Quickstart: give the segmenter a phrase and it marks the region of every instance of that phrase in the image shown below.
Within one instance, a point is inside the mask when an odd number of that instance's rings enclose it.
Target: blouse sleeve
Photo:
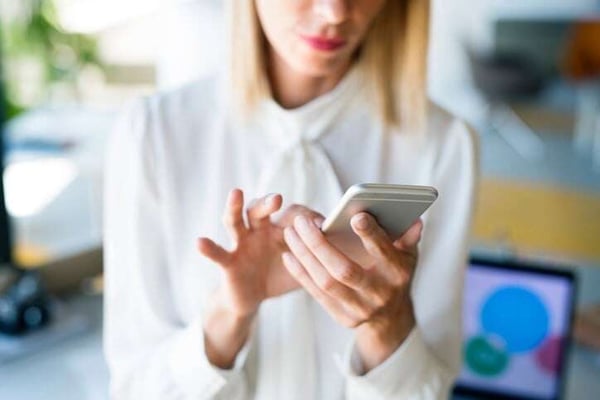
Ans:
[[[160,198],[146,101],[140,101],[129,108],[120,119],[109,140],[105,169],[104,262],[105,271],[104,324],[104,346],[111,377],[111,398],[136,400],[141,399],[246,399],[247,384],[243,367],[247,348],[240,352],[232,370],[224,371],[212,366],[205,355],[202,323],[200,318],[187,326],[178,321],[173,302],[164,247]]]
[[[420,245],[420,259],[413,285],[413,299],[417,324],[403,343],[388,359],[365,375],[360,375],[360,365],[354,345],[350,347],[341,366],[346,376],[346,400],[386,399],[437,400],[447,398],[460,369],[462,358],[462,302],[464,275],[468,254],[470,231],[478,172],[478,162],[475,135],[464,123],[455,119],[444,133],[449,135],[443,146],[438,149],[438,156],[433,168],[433,185],[438,189],[439,197],[431,209],[425,221],[423,239]]]

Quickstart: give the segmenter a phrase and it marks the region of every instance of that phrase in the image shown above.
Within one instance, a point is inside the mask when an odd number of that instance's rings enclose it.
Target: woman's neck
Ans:
[[[334,73],[324,76],[312,76],[300,73],[292,68],[281,58],[277,55],[275,51],[270,51],[269,60],[268,76],[274,100],[284,108],[289,109],[297,108],[330,91],[338,84],[350,68],[349,64],[337,69]]]

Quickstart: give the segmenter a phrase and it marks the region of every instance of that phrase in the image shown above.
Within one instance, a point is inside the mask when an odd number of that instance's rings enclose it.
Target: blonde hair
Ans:
[[[359,50],[359,65],[363,72],[375,110],[384,124],[413,129],[422,129],[425,125],[427,113],[427,57],[429,37],[429,22],[430,0],[387,0],[382,10],[373,22]],[[271,95],[267,76],[266,47],[266,39],[259,22],[254,0],[229,0],[230,28],[230,78],[236,106],[243,115],[247,115],[263,99]]]

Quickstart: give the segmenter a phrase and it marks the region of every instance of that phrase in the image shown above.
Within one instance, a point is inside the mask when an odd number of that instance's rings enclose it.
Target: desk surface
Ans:
[[[81,296],[68,301],[68,305],[75,310],[84,314],[90,318],[91,328],[85,333],[58,344],[53,347],[33,355],[0,366],[0,399],[32,400],[36,399],[57,400],[103,400],[108,399],[108,370],[102,354],[102,298],[98,296]]]
[[[98,296],[80,296],[69,301],[69,305],[91,317],[92,326],[89,332],[34,355],[5,365],[0,366],[0,399],[8,399],[31,400],[35,399],[58,400],[104,400],[108,398],[107,386],[108,382],[108,371],[103,357],[101,329],[102,323],[102,299]],[[600,358],[594,356],[574,345],[569,365],[566,395],[566,400],[586,400],[590,398],[590,393],[600,393]],[[587,268],[580,271],[581,278],[579,304],[600,301],[600,293],[596,290],[600,285],[600,269]]]

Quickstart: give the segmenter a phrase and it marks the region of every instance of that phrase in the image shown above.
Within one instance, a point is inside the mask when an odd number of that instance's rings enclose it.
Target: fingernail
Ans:
[[[292,257],[291,253],[287,252],[284,252],[282,255],[282,260],[285,266],[289,269],[294,271],[298,269],[296,264],[292,258]]]
[[[284,261],[285,262],[286,262],[290,261],[291,257],[291,256],[290,252],[286,252],[288,251],[282,253],[282,257]]]
[[[308,221],[306,217],[302,215],[300,215],[295,218],[295,224],[296,228],[300,231],[305,232],[309,229],[309,225]]]
[[[264,204],[271,205],[275,200],[277,195],[276,193],[272,193],[268,195],[267,195],[264,201],[266,203]]]
[[[355,218],[355,222],[354,224],[356,228],[361,229],[365,229],[369,227],[369,222],[368,218],[364,215],[363,216],[362,214]]]
[[[314,220],[313,218],[313,223],[314,223],[316,227],[320,229],[321,228],[324,221],[324,219],[322,218],[315,218]]]

